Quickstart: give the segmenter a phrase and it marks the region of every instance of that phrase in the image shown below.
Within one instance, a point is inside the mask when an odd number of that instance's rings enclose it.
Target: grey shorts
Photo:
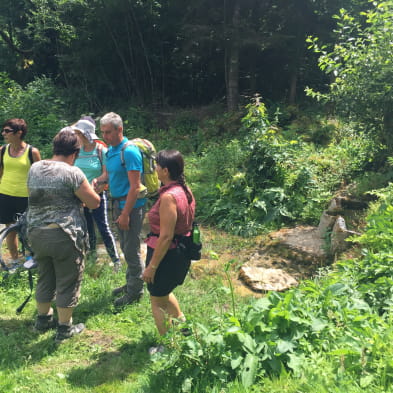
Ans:
[[[28,235],[31,246],[34,252],[34,258],[37,262],[39,275],[36,291],[36,300],[40,303],[46,303],[55,300],[58,307],[67,308],[76,306],[80,295],[80,289],[84,268],[83,255],[76,249],[74,244],[70,237],[60,228],[35,228],[30,231]]]

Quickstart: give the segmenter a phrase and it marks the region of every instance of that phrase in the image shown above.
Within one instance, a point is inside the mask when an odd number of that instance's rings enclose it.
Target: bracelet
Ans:
[[[148,265],[152,267],[152,269],[156,270],[157,268],[157,266],[152,264]]]

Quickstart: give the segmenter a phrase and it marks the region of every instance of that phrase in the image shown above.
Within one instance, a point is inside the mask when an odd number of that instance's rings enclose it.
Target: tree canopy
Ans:
[[[393,78],[393,1],[370,2],[371,8],[358,14],[353,14],[342,8],[337,16],[337,27],[335,31],[335,42],[333,46],[319,44],[318,38],[313,38],[309,40],[316,52],[320,54],[319,63],[321,69],[332,76],[332,82],[329,86],[329,91],[325,94],[309,91],[310,94],[333,103],[337,112],[343,114],[363,124],[365,128],[380,135],[382,141],[392,149],[393,145],[392,137],[393,129],[393,91],[391,82]]]
[[[332,43],[332,15],[345,5],[348,10],[367,8],[368,0],[334,0],[326,1],[304,0],[282,2],[247,0],[197,0],[193,2],[140,0],[5,0],[0,4],[0,70],[5,71],[17,82],[23,84],[45,74],[92,110],[102,109],[117,102],[126,102],[132,105],[146,104],[160,106],[168,104],[184,106],[201,105],[217,101],[225,101],[229,110],[235,110],[243,98],[260,92],[265,99],[286,101],[293,103],[304,97],[304,86],[319,87],[328,81],[316,64],[316,55],[307,50],[305,40],[308,35],[316,35]]]

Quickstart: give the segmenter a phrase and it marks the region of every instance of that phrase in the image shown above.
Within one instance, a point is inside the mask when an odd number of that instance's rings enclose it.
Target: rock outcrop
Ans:
[[[243,265],[239,272],[239,279],[252,290],[256,292],[262,292],[272,290],[281,291],[297,285],[300,280],[312,276],[318,269],[331,263],[337,255],[350,247],[351,243],[347,239],[351,236],[359,233],[347,228],[345,217],[353,221],[353,213],[366,208],[368,203],[344,197],[336,197],[331,200],[327,209],[322,213],[318,227],[304,226],[282,229],[269,235],[269,240],[264,244],[252,255],[248,259],[247,263]]]

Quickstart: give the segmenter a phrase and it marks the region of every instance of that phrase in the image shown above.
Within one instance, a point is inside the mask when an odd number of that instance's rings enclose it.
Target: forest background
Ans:
[[[107,293],[116,280],[105,267],[89,266],[85,280],[85,302],[78,310],[90,330],[102,335],[81,337],[82,365],[74,364],[75,353],[81,354],[71,344],[60,353],[47,337],[39,338],[25,331],[31,317],[9,317],[22,291],[18,281],[23,273],[2,282],[2,332],[0,383],[3,391],[133,391],[274,392],[389,391],[393,375],[393,355],[390,347],[393,270],[391,266],[391,203],[393,107],[392,84],[393,1],[343,0],[256,1],[252,0],[167,1],[3,0],[0,5],[0,119],[23,116],[29,124],[28,141],[39,148],[45,158],[50,156],[52,138],[60,128],[87,114],[97,119],[108,110],[118,112],[125,121],[126,136],[148,138],[159,148],[177,148],[186,155],[188,180],[198,201],[198,219],[207,227],[223,229],[228,234],[219,240],[206,241],[204,258],[216,259],[225,246],[239,251],[256,236],[287,225],[316,224],[327,202],[338,190],[361,198],[372,190],[376,204],[371,206],[362,237],[357,238],[358,255],[324,270],[317,277],[284,294],[272,293],[260,300],[238,298],[224,285],[229,272],[237,269],[240,259],[226,265],[219,286],[214,278],[189,283],[180,295],[192,305],[200,296],[205,301],[196,309],[187,309],[195,336],[171,341],[173,351],[150,364],[143,353],[155,334],[145,321],[128,333],[131,322],[145,314],[147,303],[114,315]],[[145,370],[135,366],[140,362],[147,365]],[[43,373],[43,379],[36,377],[37,370]]]

